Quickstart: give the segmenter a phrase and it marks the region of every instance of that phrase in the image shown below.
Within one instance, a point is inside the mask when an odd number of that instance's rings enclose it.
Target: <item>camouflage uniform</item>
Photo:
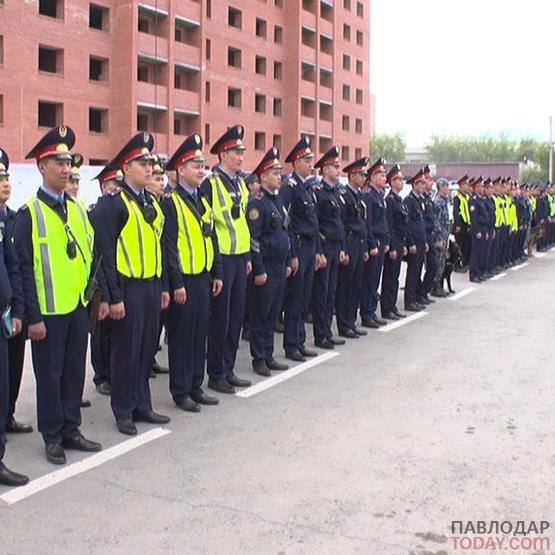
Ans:
[[[434,245],[429,247],[435,249],[438,262],[438,268],[434,283],[434,288],[441,288],[441,280],[445,267],[446,257],[451,225],[449,211],[449,205],[450,201],[448,197],[444,198],[437,194],[433,201],[435,214],[434,236]],[[443,243],[443,247],[440,251],[435,247],[435,243],[440,241]]]

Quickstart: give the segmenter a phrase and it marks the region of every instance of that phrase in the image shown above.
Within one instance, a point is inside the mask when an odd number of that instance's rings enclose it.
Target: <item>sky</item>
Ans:
[[[423,147],[432,134],[449,135],[498,135],[503,131],[513,139],[528,137],[549,140],[549,115],[555,116],[555,0],[371,0],[371,90],[376,96],[376,133],[402,133],[409,148]]]

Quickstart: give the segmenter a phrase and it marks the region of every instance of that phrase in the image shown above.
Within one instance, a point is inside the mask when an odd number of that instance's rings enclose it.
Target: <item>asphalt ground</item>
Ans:
[[[25,488],[11,489],[0,486],[0,552],[5,554],[40,553],[251,553],[255,554],[326,553],[413,554],[475,553],[453,549],[451,521],[549,520],[554,511],[555,441],[553,417],[555,413],[554,344],[553,336],[555,251],[497,279],[480,285],[469,284],[467,275],[454,274],[455,297],[437,300],[424,314],[397,327],[374,331],[335,350],[334,355],[284,373],[237,396],[222,396],[219,407],[203,407],[201,414],[185,413],[173,405],[165,375],[151,381],[155,411],[170,415],[173,421],[163,428],[138,423],[139,437],[130,439],[117,432],[107,398],[95,393],[90,367],[85,392],[93,407],[82,410],[84,436],[103,443],[104,451],[94,456],[68,451],[64,468],[47,463],[39,434],[9,436],[5,463],[11,468],[29,474],[32,480]],[[36,424],[33,375],[28,355],[17,415],[19,420]],[[236,372],[258,384],[263,380],[251,372],[248,345],[242,341]],[[281,336],[276,336],[278,359],[282,360]],[[166,364],[165,348],[158,360]]]

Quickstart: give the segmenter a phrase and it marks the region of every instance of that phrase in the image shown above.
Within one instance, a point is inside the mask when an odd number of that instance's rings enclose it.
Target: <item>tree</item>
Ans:
[[[395,134],[383,134],[375,135],[371,138],[370,145],[370,152],[373,157],[382,157],[389,162],[398,162],[404,160],[406,147],[405,141],[399,133]]]

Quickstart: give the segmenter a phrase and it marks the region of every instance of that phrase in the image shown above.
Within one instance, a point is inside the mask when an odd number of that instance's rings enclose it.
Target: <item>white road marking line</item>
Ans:
[[[519,265],[515,266],[510,269],[513,271],[517,271],[529,265],[528,261]]]
[[[91,469],[122,455],[145,444],[171,433],[171,431],[163,428],[155,428],[140,435],[97,453],[75,463],[67,465],[59,470],[50,473],[31,481],[27,485],[17,488],[15,488],[0,496],[0,500],[10,505],[22,500],[72,477]]]
[[[471,287],[469,287],[464,289],[452,296],[447,299],[450,301],[456,301],[461,298],[471,293],[471,292],[475,291],[475,288]]]
[[[496,281],[501,279],[507,275],[507,273],[505,272],[498,274],[491,278],[490,281]]]
[[[377,330],[377,331],[385,333],[393,330],[398,328],[411,322],[419,319],[429,314],[428,312],[419,312],[411,315],[401,320],[392,323],[382,327]]]
[[[235,394],[237,397],[248,398],[264,391],[280,383],[292,378],[305,371],[337,356],[339,356],[340,352],[328,352],[311,359],[292,368],[260,382]]]
[[[534,258],[538,258],[540,259],[546,256],[547,256],[548,252],[537,252],[534,256]]]

